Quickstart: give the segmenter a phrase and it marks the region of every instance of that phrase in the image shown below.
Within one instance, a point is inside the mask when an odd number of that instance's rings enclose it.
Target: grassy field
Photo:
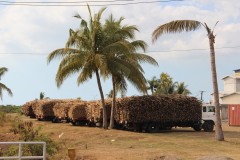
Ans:
[[[113,159],[124,160],[143,160],[154,159],[159,160],[164,156],[171,156],[180,158],[184,160],[193,160],[207,156],[226,156],[236,160],[240,160],[240,127],[229,127],[227,122],[223,122],[223,126],[225,141],[221,142],[215,141],[214,132],[209,133],[201,131],[202,132],[196,132],[189,128],[175,128],[171,131],[151,134],[149,133],[138,133],[126,131],[114,130],[105,130],[98,128],[94,128],[75,126],[65,123],[54,123],[38,121],[34,119],[30,119],[26,117],[23,117],[24,120],[33,121],[35,126],[41,126],[43,132],[49,135],[63,147],[54,157],[54,159],[59,160],[64,159],[62,160],[68,159],[67,154],[67,148],[76,148],[78,159],[99,160],[109,160]],[[12,137],[8,130],[10,126],[6,125],[7,126],[1,127],[0,136],[8,134],[8,136]],[[0,140],[3,141],[4,137]],[[13,137],[12,140],[16,140]]]

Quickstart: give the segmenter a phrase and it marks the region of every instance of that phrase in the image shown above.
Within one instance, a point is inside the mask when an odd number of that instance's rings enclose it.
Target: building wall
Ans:
[[[236,82],[234,78],[228,77],[224,79],[224,92],[227,93],[231,93],[236,92],[236,83],[235,85]]]
[[[240,79],[236,79],[236,92],[240,92]]]
[[[222,104],[240,104],[240,94],[234,94],[232,95],[231,95],[221,98],[222,100]]]

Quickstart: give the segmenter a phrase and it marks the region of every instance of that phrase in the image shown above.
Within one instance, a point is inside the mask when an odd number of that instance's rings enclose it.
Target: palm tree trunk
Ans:
[[[113,94],[112,99],[113,97],[111,111],[110,124],[109,128],[112,129],[114,128],[114,118],[116,103],[116,88],[115,79],[113,75],[112,78],[113,90]]]
[[[101,84],[100,77],[98,71],[98,70],[95,71],[96,75],[97,81],[100,94],[102,103],[103,111],[103,128],[106,129],[107,129],[108,125],[107,127],[107,115],[105,103],[104,96]]]
[[[214,93],[214,99],[216,115],[215,126],[216,126],[215,133],[216,139],[219,141],[223,141],[224,139],[224,137],[222,129],[220,114],[219,94],[218,88],[217,77],[217,76],[215,60],[215,51],[214,49],[215,37],[209,28],[208,33],[210,49],[211,66],[212,72],[212,80]]]

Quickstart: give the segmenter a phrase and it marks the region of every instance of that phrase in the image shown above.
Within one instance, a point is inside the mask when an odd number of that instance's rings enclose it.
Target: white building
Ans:
[[[240,69],[236,70],[234,70],[234,75],[228,76],[223,77],[222,79],[224,82],[224,84],[223,91],[220,91],[219,94],[219,102],[221,106],[221,116],[223,120],[226,119],[228,119],[228,105],[231,104],[240,104]],[[214,98],[212,93],[212,98],[211,103],[214,103]]]
[[[224,90],[221,92],[220,93],[221,104],[240,104],[240,69],[236,70],[234,70],[235,72],[235,74],[231,76],[227,76],[223,78],[224,84]]]

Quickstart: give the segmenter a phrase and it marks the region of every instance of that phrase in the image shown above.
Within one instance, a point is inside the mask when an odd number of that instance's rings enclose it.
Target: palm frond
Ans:
[[[158,66],[158,64],[156,60],[150,56],[143,54],[141,54],[137,53],[139,54],[134,54],[135,59],[139,62],[142,63],[148,63],[155,66]]]
[[[2,83],[0,83],[0,97],[2,100],[2,92],[3,90],[7,91],[10,96],[13,96],[13,94],[11,90],[12,89],[10,89],[5,85]]]
[[[193,20],[176,20],[165,24],[161,25],[154,30],[152,34],[152,42],[155,42],[158,38],[160,36],[163,34],[168,33],[173,33],[185,31],[187,32],[189,31],[193,31],[199,28],[202,24],[201,22]]]
[[[49,54],[47,58],[47,62],[48,64],[54,59],[58,58],[62,58],[70,54],[74,54],[80,52],[76,49],[73,49],[69,48],[65,49],[67,48],[59,48],[61,49],[57,49]]]
[[[1,67],[0,70],[0,80],[1,78],[8,70],[9,69],[5,67]]]

